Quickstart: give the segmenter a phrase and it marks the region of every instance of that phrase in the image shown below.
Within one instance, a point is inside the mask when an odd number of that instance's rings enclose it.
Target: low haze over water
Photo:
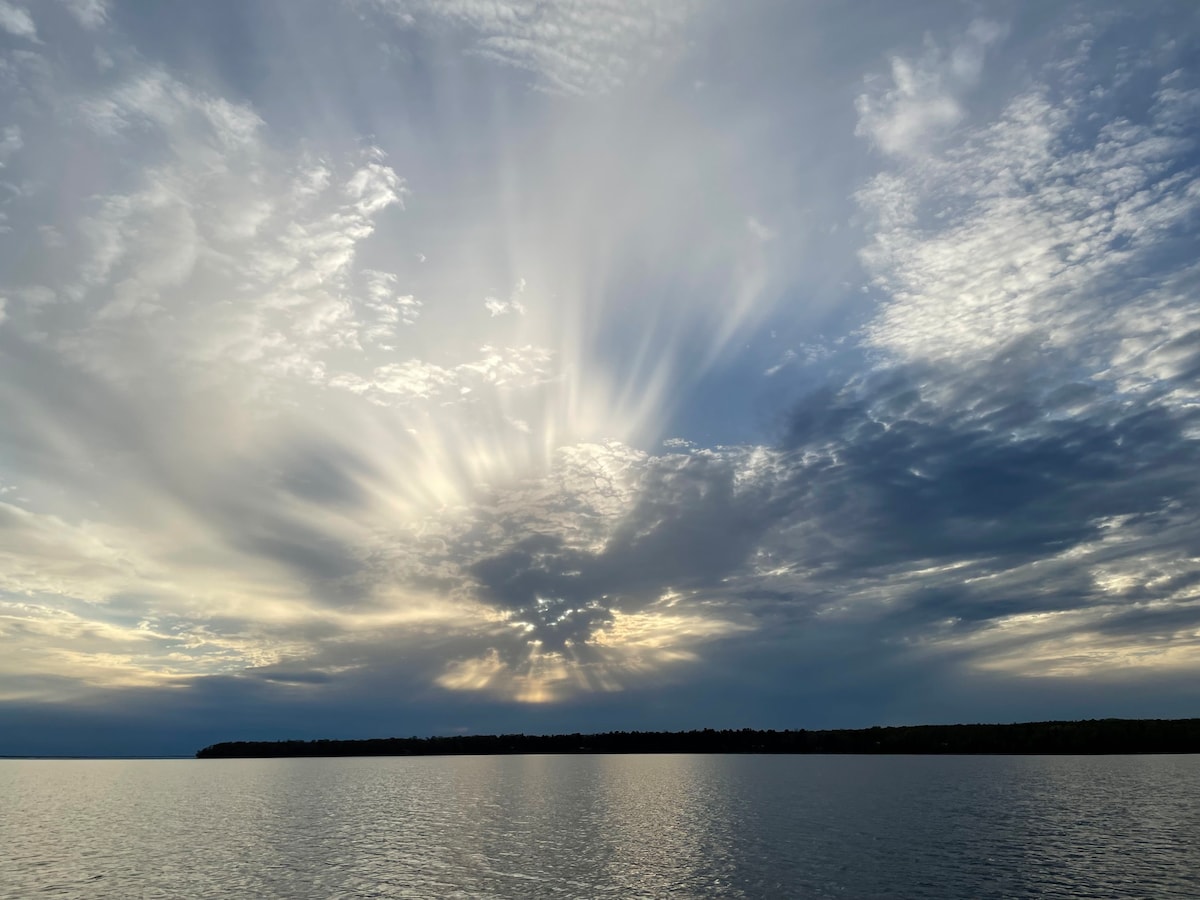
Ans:
[[[543,756],[238,760],[0,760],[0,897],[130,898],[135,897],[560,897],[1197,897],[1200,889],[1200,756],[1002,757],[678,756]]]

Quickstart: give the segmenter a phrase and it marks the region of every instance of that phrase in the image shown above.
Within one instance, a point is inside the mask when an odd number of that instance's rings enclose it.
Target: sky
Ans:
[[[1200,712],[1200,6],[1188,3],[715,0],[0,0],[0,754],[188,754],[217,740],[748,727],[801,728],[1104,717],[1184,717]]]

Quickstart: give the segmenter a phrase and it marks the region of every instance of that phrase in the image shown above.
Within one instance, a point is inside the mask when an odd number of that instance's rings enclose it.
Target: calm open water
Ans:
[[[369,758],[310,760],[0,761],[0,898],[298,898],[845,897],[849,898],[1200,897],[1200,756],[1073,757],[917,757],[672,755]]]

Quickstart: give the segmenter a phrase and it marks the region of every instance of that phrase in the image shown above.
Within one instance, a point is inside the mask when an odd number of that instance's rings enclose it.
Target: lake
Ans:
[[[1200,756],[1047,757],[584,755],[250,760],[0,760],[0,897],[129,898],[427,898],[838,897],[843,898],[1200,897]]]

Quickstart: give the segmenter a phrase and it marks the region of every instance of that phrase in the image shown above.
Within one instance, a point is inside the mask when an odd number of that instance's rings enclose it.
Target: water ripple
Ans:
[[[1200,897],[1200,757],[776,757],[683,755],[169,761],[0,761],[0,898],[321,898],[700,898],[704,897],[923,898]]]

